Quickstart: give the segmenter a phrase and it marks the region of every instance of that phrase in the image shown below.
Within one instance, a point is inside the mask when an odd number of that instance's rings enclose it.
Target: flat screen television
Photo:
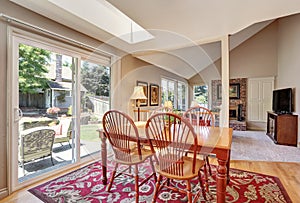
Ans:
[[[284,88],[286,89],[282,89],[274,90],[273,93],[272,109],[275,113],[282,114],[291,114],[293,111],[292,92],[292,88]]]

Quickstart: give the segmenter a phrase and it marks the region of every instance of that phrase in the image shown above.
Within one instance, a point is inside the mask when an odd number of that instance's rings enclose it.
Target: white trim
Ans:
[[[3,198],[8,196],[9,194],[8,188],[4,188],[0,189],[0,200],[3,199]]]

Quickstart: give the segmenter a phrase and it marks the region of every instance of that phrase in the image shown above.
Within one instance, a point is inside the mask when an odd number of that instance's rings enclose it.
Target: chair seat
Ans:
[[[198,176],[198,171],[204,166],[205,162],[205,161],[198,159],[196,159],[195,168],[194,174],[192,171],[193,163],[193,158],[191,157],[183,157],[184,164],[183,165],[183,175],[173,175],[160,169],[159,165],[157,164],[155,164],[155,168],[158,173],[165,177],[172,179],[182,180],[186,180],[194,178]]]
[[[138,152],[137,147],[136,149],[132,149],[133,152],[130,154],[131,160],[132,161],[128,161],[120,160],[116,158],[116,160],[115,161],[121,164],[132,165],[133,165],[144,162],[147,158],[151,157],[153,154],[150,149],[146,149],[142,148],[141,151],[141,158],[138,154]]]

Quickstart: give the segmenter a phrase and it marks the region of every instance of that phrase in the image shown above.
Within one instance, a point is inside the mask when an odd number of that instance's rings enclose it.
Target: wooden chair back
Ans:
[[[117,110],[110,110],[105,113],[103,117],[103,127],[106,134],[114,152],[116,159],[122,162],[131,162],[132,156],[132,152],[133,150],[138,152],[138,156],[141,156],[141,149],[138,132],[137,128],[132,119],[126,114]]]
[[[184,157],[186,153],[186,150],[191,150],[191,143],[195,145],[197,144],[197,137],[192,126],[188,121],[183,119],[179,116],[175,114],[171,113],[157,113],[149,118],[146,124],[146,135],[150,142],[150,146],[152,151],[161,171],[176,176],[184,176]],[[193,166],[191,169],[193,173],[195,172],[196,150],[197,149],[193,149]]]
[[[210,110],[204,107],[198,106],[190,108],[183,114],[183,117],[189,120],[189,121],[192,125],[207,126],[215,126],[214,116]]]

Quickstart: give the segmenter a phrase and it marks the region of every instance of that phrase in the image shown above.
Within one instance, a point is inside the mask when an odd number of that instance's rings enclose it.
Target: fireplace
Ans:
[[[229,119],[232,120],[237,120],[238,116],[238,107],[236,106],[230,106],[229,109]]]

